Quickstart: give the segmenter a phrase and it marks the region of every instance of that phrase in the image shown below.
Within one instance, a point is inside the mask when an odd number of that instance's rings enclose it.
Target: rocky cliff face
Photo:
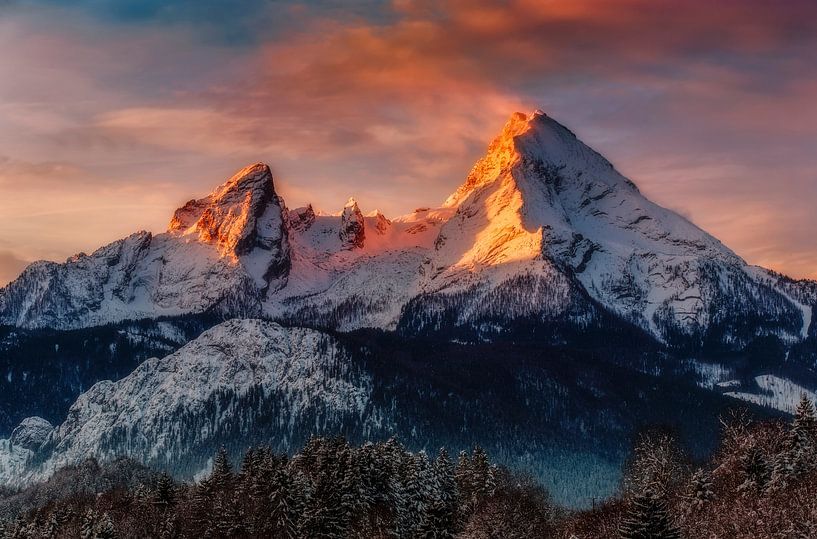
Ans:
[[[61,466],[78,463],[91,455],[107,461],[119,455],[128,455],[142,462],[160,467],[175,466],[182,462],[191,473],[205,467],[214,447],[228,439],[250,436],[249,430],[268,428],[279,437],[295,437],[300,444],[307,435],[302,430],[325,425],[338,425],[364,415],[373,425],[382,426],[385,421],[370,404],[370,380],[344,360],[344,351],[332,337],[317,331],[300,328],[285,328],[273,323],[248,319],[228,321],[207,331],[171,355],[147,360],[128,376],[116,382],[102,381],[80,396],[70,409],[64,422],[55,429],[41,418],[28,418],[14,431],[9,441],[0,440],[0,482],[18,484],[48,475]],[[32,464],[32,457],[42,456],[43,464]]]
[[[339,235],[340,240],[343,246],[349,248],[363,248],[365,240],[365,221],[357,203],[354,198],[350,198],[342,211]]]

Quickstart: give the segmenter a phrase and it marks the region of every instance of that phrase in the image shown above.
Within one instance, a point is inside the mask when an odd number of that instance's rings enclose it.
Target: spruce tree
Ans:
[[[441,448],[431,468],[432,488],[428,503],[426,520],[421,530],[421,536],[427,539],[447,539],[453,537],[456,527],[456,514],[457,506],[456,485],[454,475],[454,467],[445,449]]]
[[[251,448],[246,451],[242,461],[239,476],[239,478],[243,486],[247,487],[254,482],[254,478],[258,475],[262,457],[260,451],[252,448]]]
[[[764,490],[771,479],[771,471],[765,456],[757,446],[753,446],[743,458],[743,469],[745,477],[744,483],[739,486],[739,490],[743,492],[753,491],[756,492]]]
[[[475,475],[472,472],[472,463],[471,458],[466,451],[460,451],[457,463],[455,467],[455,479],[457,490],[459,494],[459,502],[457,514],[457,521],[458,527],[462,527],[473,511],[473,503],[475,487],[473,480]]]
[[[210,476],[210,480],[213,487],[218,490],[222,490],[226,488],[233,478],[232,468],[230,463],[228,454],[225,447],[222,446],[217,453],[214,462],[212,471]]]
[[[279,537],[283,539],[293,539],[297,536],[298,513],[297,501],[294,494],[294,484],[288,471],[281,469],[275,475],[272,481],[268,505],[269,509],[268,520],[268,525],[264,526],[263,533],[272,537]]]
[[[619,531],[621,539],[680,539],[680,532],[672,522],[663,500],[654,494],[653,490],[649,489],[632,500],[632,505]]]
[[[177,524],[175,519],[169,516],[163,519],[160,523],[157,535],[158,539],[177,539],[180,535]]]
[[[81,539],[96,539],[96,527],[99,520],[99,514],[92,509],[88,509],[82,519],[80,529],[80,535]]]
[[[795,475],[795,452],[792,447],[787,447],[782,451],[774,455],[770,477],[767,489],[771,491],[779,491],[784,489],[788,486],[790,479]]]
[[[43,536],[48,539],[55,539],[57,538],[61,528],[61,526],[58,520],[56,513],[51,513],[49,516],[43,531]],[[2,523],[0,523],[0,538],[4,538],[4,535]]]
[[[163,472],[158,478],[156,484],[153,495],[153,505],[163,511],[166,510],[175,503],[175,486],[172,478],[167,472]]]
[[[709,473],[702,469],[699,469],[694,472],[690,481],[690,491],[688,496],[691,510],[695,511],[699,510],[716,498],[713,488],[712,480]]]
[[[471,461],[471,480],[473,503],[475,506],[485,499],[493,494],[496,487],[495,480],[495,470],[491,465],[487,455],[481,447],[478,446],[474,449]]]
[[[108,513],[103,513],[100,518],[98,523],[96,525],[95,539],[116,539],[116,534],[114,525]]]
[[[804,473],[814,468],[817,455],[817,418],[813,405],[809,399],[803,394],[796,410],[791,432],[792,440],[792,452],[791,459],[792,473],[797,474]]]
[[[796,409],[792,426],[792,430],[798,443],[808,444],[810,445],[814,444],[817,433],[817,416],[813,405],[809,398],[803,393]]]
[[[140,483],[134,490],[132,496],[135,503],[140,506],[146,506],[150,499],[150,494],[148,490],[145,485]]]

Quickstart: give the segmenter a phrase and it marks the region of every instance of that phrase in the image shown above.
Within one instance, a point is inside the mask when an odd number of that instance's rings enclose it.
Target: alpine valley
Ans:
[[[513,115],[459,187],[443,204],[394,218],[362,210],[353,198],[337,213],[324,213],[310,206],[290,209],[277,193],[269,166],[259,163],[244,168],[206,197],[189,201],[174,213],[165,233],[140,232],[62,263],[35,262],[0,293],[0,483],[20,487],[93,455],[103,462],[124,455],[187,480],[209,470],[213,453],[223,445],[236,457],[249,446],[270,445],[277,451],[297,451],[311,435],[340,434],[355,442],[397,437],[412,450],[483,446],[495,460],[535,475],[561,503],[579,506],[614,492],[633,434],[648,424],[665,423],[678,430],[698,457],[715,447],[719,414],[741,402],[762,416],[792,413],[802,392],[814,398],[817,387],[817,328],[812,319],[817,300],[817,282],[793,279],[747,263],[727,247],[683,217],[648,200],[604,158],[543,112]]]

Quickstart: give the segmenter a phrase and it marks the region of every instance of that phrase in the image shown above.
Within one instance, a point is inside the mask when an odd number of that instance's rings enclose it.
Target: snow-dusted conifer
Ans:
[[[705,469],[698,469],[693,474],[690,480],[690,490],[688,496],[691,511],[696,511],[701,509],[708,503],[716,498],[713,488],[711,475]]]
[[[88,509],[82,518],[80,529],[80,535],[81,539],[95,539],[96,535],[96,527],[99,520],[99,514],[92,509]]]
[[[232,479],[233,476],[232,469],[226,449],[222,446],[217,453],[215,458],[212,471],[210,476],[210,480],[214,488],[219,489],[225,489]]]
[[[667,510],[665,502],[651,490],[647,489],[644,493],[633,498],[631,507],[619,531],[620,537],[624,539],[680,539],[680,532],[673,523]]]
[[[792,453],[791,457],[793,473],[798,474],[804,473],[814,468],[817,464],[815,460],[817,456],[817,417],[812,403],[804,393],[799,402],[792,425]]]
[[[269,515],[270,529],[262,531],[268,532],[270,536],[288,539],[296,537],[298,518],[298,503],[294,491],[294,483],[290,474],[286,469],[280,469],[274,476],[270,485],[271,489],[269,497]]]
[[[95,539],[116,539],[117,536],[114,525],[109,514],[104,512],[99,519],[98,523],[96,524]]]
[[[153,504],[161,510],[164,510],[173,505],[176,497],[175,486],[172,478],[167,472],[163,472],[158,478],[156,484],[153,494]]]
[[[744,476],[744,482],[739,486],[739,490],[743,492],[751,491],[756,492],[761,491],[765,489],[771,477],[771,471],[766,457],[761,450],[756,446],[752,446],[742,460],[742,464]]]

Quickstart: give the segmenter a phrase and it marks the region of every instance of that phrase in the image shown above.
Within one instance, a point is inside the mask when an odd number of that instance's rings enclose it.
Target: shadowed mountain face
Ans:
[[[0,446],[0,483],[19,486],[48,477],[61,467],[78,464],[91,455],[105,463],[124,456],[188,479],[207,469],[214,452],[223,444],[237,456],[249,446],[268,445],[277,451],[292,451],[302,446],[312,434],[343,435],[356,442],[383,440],[395,435],[411,447],[432,452],[442,445],[454,451],[482,444],[499,462],[531,473],[545,483],[561,503],[582,505],[613,492],[632,434],[644,424],[660,422],[675,426],[697,455],[705,454],[713,446],[718,427],[717,417],[732,400],[699,387],[681,364],[666,361],[658,376],[641,373],[633,368],[649,349],[610,348],[620,365],[587,351],[503,344],[468,345],[404,338],[392,333],[361,331],[348,334],[334,334],[251,319],[235,319],[213,327],[172,354],[144,361],[130,374],[117,381],[101,381],[80,395],[54,427],[42,418],[26,418]]]

